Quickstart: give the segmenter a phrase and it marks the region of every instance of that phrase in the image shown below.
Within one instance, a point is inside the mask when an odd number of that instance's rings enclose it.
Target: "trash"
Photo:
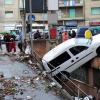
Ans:
[[[53,87],[57,85],[55,84],[57,83],[53,82],[48,86]]]
[[[24,75],[25,74],[29,74],[29,71],[27,70],[23,70]]]
[[[8,95],[17,93],[16,92],[15,83],[14,83],[10,80],[5,80],[3,83],[4,88],[3,93],[4,91],[4,94]]]
[[[27,62],[30,64],[32,64],[32,61],[30,60]]]
[[[16,80],[20,80],[20,77],[16,76],[15,77]]]
[[[74,100],[83,100],[83,98],[75,97]]]
[[[27,100],[32,100],[32,97],[31,96],[27,96]]]
[[[21,89],[20,94],[23,95],[23,91]]]
[[[92,95],[87,95],[89,96],[87,96],[82,100],[94,100]]]
[[[36,80],[39,80],[39,77],[37,77]]]
[[[46,85],[45,88],[45,92],[48,93],[51,89],[52,88],[48,85]]]
[[[30,47],[28,45],[25,50],[25,54],[31,54],[30,51]]]
[[[90,100],[89,97],[86,97],[82,100]]]
[[[47,75],[47,71],[43,71],[42,73],[43,77],[46,77]]]
[[[27,82],[29,85],[31,83],[30,79],[28,79]]]

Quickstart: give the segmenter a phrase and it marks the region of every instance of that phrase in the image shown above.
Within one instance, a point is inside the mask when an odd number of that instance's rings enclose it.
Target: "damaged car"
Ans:
[[[66,41],[58,45],[54,48],[45,54],[42,59],[43,65],[45,69],[49,74],[50,72],[52,76],[54,76],[61,72],[62,72],[67,75],[68,75],[77,69],[84,64],[92,59],[97,56],[100,56],[100,34],[93,36],[91,41],[92,42],[88,44],[89,40],[85,38],[73,38]]]

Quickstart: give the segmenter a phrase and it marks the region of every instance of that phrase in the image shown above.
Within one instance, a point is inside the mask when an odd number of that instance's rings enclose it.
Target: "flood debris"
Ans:
[[[3,94],[8,95],[14,95],[16,92],[15,83],[13,81],[9,80],[5,80],[2,82],[3,86],[3,91],[2,89]]]
[[[23,96],[25,91],[27,91],[27,88],[31,87],[32,90],[36,90],[34,89],[38,90],[41,89],[41,85],[39,84],[41,84],[44,86],[42,87],[47,94],[48,92],[52,91],[52,94],[56,96],[60,96],[60,91],[62,90],[58,89],[57,84],[50,79],[47,74],[49,73],[45,71],[44,72],[43,68],[40,67],[42,67],[36,59],[32,57],[28,54],[19,54],[21,55],[16,55],[16,59],[14,60],[21,62],[23,62],[27,64],[29,68],[31,68],[36,75],[34,76],[27,76],[25,75],[28,75],[30,73],[29,70],[26,69],[22,71],[22,72],[25,76],[18,76],[13,77],[10,81],[5,81],[7,82],[3,85],[6,87],[5,91],[4,91],[6,95],[12,95],[12,93],[15,97],[13,98],[16,98],[16,100],[17,100],[17,98],[17,97],[20,93],[21,96]],[[31,96],[27,95],[28,96],[24,99],[27,100],[33,100]],[[6,86],[5,85],[5,84],[11,84]],[[24,100],[23,98],[22,100]]]
[[[32,100],[32,97],[31,96],[27,96],[27,100]]]

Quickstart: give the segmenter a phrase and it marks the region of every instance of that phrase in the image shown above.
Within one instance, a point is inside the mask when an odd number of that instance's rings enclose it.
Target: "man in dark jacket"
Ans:
[[[34,35],[34,39],[40,39],[41,38],[41,34],[40,33],[38,29]]]

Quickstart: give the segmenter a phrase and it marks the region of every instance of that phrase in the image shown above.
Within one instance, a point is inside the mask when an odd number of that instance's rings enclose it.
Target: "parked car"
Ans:
[[[88,44],[88,39],[82,38],[73,38],[66,41],[60,44],[45,54],[42,59],[43,65],[45,69],[47,72],[52,74],[52,76],[54,76],[58,74],[59,72],[63,72],[67,74],[70,74],[71,73],[87,62],[94,58],[94,57],[98,55],[99,57],[100,55],[100,34],[93,36],[93,41],[92,39],[91,44]]]

